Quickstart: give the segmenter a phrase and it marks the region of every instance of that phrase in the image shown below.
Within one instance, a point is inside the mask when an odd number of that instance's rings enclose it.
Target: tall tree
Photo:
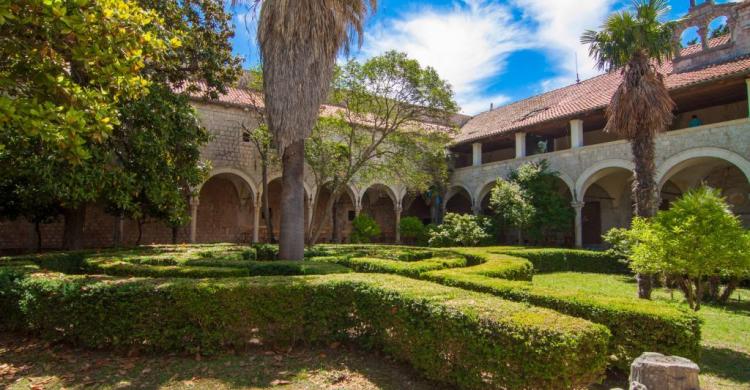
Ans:
[[[599,31],[586,31],[581,38],[582,43],[590,45],[590,54],[596,61],[599,68],[610,72],[619,71],[623,78],[607,109],[607,123],[604,131],[611,132],[630,140],[635,168],[633,195],[636,217],[651,218],[656,212],[658,203],[657,186],[655,182],[655,138],[658,133],[666,130],[672,122],[675,105],[664,83],[664,77],[655,67],[672,58],[678,48],[673,39],[676,24],[662,21],[670,9],[668,0],[633,0],[632,9],[611,15]],[[650,298],[652,286],[651,275],[638,274],[638,297],[646,299]]]
[[[447,182],[447,166],[444,151],[452,132],[448,124],[450,116],[458,110],[450,86],[430,67],[422,67],[416,60],[410,59],[403,53],[391,51],[362,63],[352,59],[337,74],[331,99],[343,108],[330,117],[321,119],[312,134],[306,150],[307,161],[319,187],[327,186],[331,194],[320,217],[310,232],[308,242],[313,243],[317,241],[324,223],[331,216],[335,203],[353,181],[368,182],[375,178],[404,185],[415,193],[422,193],[434,185]],[[427,120],[436,121],[442,125],[428,124]]]
[[[96,202],[118,215],[149,216],[164,220],[174,226],[185,221],[185,200],[206,169],[199,164],[199,149],[207,140],[207,133],[199,124],[188,99],[173,92],[172,87],[184,86],[185,93],[199,89],[213,95],[236,76],[238,60],[231,54],[228,38],[231,34],[230,19],[219,0],[205,0],[180,2],[164,1],[105,1],[72,0],[68,1],[24,1],[22,7],[12,6],[10,18],[0,8],[3,49],[14,49],[4,57],[0,81],[4,87],[1,100],[9,96],[18,103],[0,115],[13,131],[0,134],[0,144],[11,145],[0,157],[0,168],[13,177],[11,190],[21,199],[30,199],[24,194],[37,193],[50,202],[49,210],[61,209],[65,217],[64,246],[70,249],[81,248],[86,205]],[[29,104],[28,116],[18,114]],[[34,56],[43,53],[41,62]],[[34,221],[37,215],[25,215]],[[192,82],[202,81],[200,88]]]
[[[257,36],[261,51],[266,111],[268,123],[282,160],[282,176],[280,257],[289,260],[302,260],[304,255],[304,141],[310,134],[318,118],[320,106],[326,99],[333,74],[336,57],[340,50],[348,51],[353,34],[358,36],[361,45],[365,19],[370,9],[375,10],[377,0],[311,0],[307,1],[289,0],[254,0],[256,5],[261,5]]]

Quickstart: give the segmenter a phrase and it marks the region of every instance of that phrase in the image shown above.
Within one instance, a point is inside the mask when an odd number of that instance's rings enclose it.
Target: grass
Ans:
[[[289,388],[336,388],[359,389],[382,388],[435,388],[436,384],[418,380],[416,373],[382,358],[342,348],[331,350],[308,349],[290,352],[252,351],[221,356],[215,359],[198,361],[183,357],[120,358],[59,347],[48,347],[34,340],[20,341],[11,336],[0,334],[0,387],[27,388],[45,380],[44,388],[118,388],[123,387],[162,388],[277,388],[280,383]],[[472,276],[488,277],[495,281],[537,291],[557,291],[564,295],[620,299],[636,296],[636,284],[631,276],[600,273],[566,272],[536,273],[530,283],[533,271],[530,262],[501,254],[515,248],[503,247],[444,250],[370,245],[347,246],[327,245],[315,247],[315,260],[301,269],[295,263],[250,261],[245,253],[247,247],[232,245],[197,245],[193,246],[156,246],[120,251],[86,252],[86,261],[92,271],[125,276],[136,270],[139,276],[215,277],[276,274],[322,274],[356,272],[384,272],[413,277],[459,272]],[[700,364],[702,389],[750,389],[750,289],[737,291],[728,306],[705,304],[697,314],[703,320]],[[660,289],[654,292],[655,303],[683,309],[688,308],[679,292]],[[41,260],[33,257],[0,258],[0,265],[34,268]],[[627,387],[626,379],[610,377],[605,385],[592,388]],[[81,367],[96,367],[103,360],[107,364],[80,376]],[[57,357],[75,355],[76,365]],[[21,367],[29,367],[9,377],[8,372]],[[484,256],[485,260],[477,262],[477,256]],[[456,252],[467,258],[455,258]]]
[[[329,348],[277,351],[258,348],[212,358],[177,356],[126,356],[87,350],[75,349],[60,345],[50,345],[35,339],[25,339],[9,334],[0,334],[0,387],[11,390],[24,389],[139,389],[329,389],[333,388],[358,390],[406,388],[420,390],[445,389],[439,385],[420,378],[415,371],[386,357],[353,350],[345,346],[333,344]]]
[[[746,389],[750,387],[750,290],[741,289],[735,293],[731,302],[725,306],[705,304],[697,314],[705,321],[702,330],[702,351],[699,365],[702,369],[701,382],[704,389]],[[584,293],[598,294],[621,297],[635,297],[637,287],[632,277],[626,276],[566,272],[536,275],[534,279],[534,284],[541,287],[560,289],[562,285],[567,292],[573,290]],[[654,292],[654,300],[681,307],[687,307],[680,292],[659,289]]]

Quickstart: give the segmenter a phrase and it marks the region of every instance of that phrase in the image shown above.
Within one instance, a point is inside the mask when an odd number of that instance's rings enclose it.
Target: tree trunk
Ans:
[[[79,250],[83,248],[83,240],[85,217],[85,205],[82,205],[74,209],[65,209],[63,212],[64,218],[63,249],[68,250]]]
[[[323,225],[327,219],[332,213],[334,205],[336,201],[341,195],[340,189],[334,189],[328,199],[326,205],[324,209],[324,213],[320,221],[317,225],[313,223],[312,230],[310,236],[310,242],[313,243],[317,242],[321,234]]]
[[[713,301],[719,301],[721,282],[721,277],[715,275],[709,277],[708,284],[707,294],[709,298]]]
[[[338,229],[338,202],[334,202],[332,210],[332,242],[335,243],[340,243],[341,239],[340,237],[340,233]]]
[[[35,237],[36,241],[35,251],[37,252],[41,252],[42,246],[42,236],[41,231],[40,222],[36,221],[34,224]]]
[[[695,280],[695,284],[696,290],[695,295],[694,308],[693,306],[694,311],[699,311],[701,306],[701,302],[704,294],[704,286],[705,284],[702,278],[698,278]]]
[[[739,284],[739,277],[732,277],[729,281],[727,285],[718,299],[718,302],[723,304],[727,303],[733,292],[735,291]]]
[[[647,131],[642,131],[639,136],[631,141],[632,152],[634,159],[635,173],[633,187],[633,193],[635,208],[635,215],[644,218],[650,218],[654,216],[656,212],[656,202],[657,198],[656,194],[655,171],[655,140],[651,133]],[[638,297],[642,299],[650,299],[652,290],[652,275],[639,273],[636,277],[638,282]]]
[[[136,246],[139,246],[141,243],[142,236],[143,230],[143,226],[145,222],[145,220],[143,219],[139,219],[138,222],[138,234],[136,242]]]
[[[175,226],[171,227],[172,236],[172,240],[171,241],[173,245],[176,244],[177,244],[178,238],[178,234],[179,228]]]
[[[284,260],[303,260],[305,243],[305,222],[304,217],[305,213],[304,194],[304,141],[299,141],[288,146],[284,152],[282,160],[283,171],[282,175],[281,214],[281,230],[279,240],[280,247],[279,252],[280,258]]]
[[[269,211],[269,205],[268,194],[269,190],[268,175],[268,164],[266,160],[264,160],[261,165],[262,171],[262,196],[261,203],[262,201],[261,209],[264,220],[266,225],[268,241],[273,244],[276,240],[274,236],[273,226],[273,222]]]

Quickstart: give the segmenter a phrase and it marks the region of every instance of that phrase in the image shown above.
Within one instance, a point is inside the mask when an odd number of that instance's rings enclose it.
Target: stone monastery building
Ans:
[[[614,227],[628,226],[632,213],[631,189],[633,166],[629,143],[601,130],[605,125],[605,109],[620,82],[620,72],[613,72],[469,117],[455,116],[454,123],[461,131],[449,148],[456,158],[450,188],[442,205],[445,212],[487,213],[489,193],[495,181],[526,162],[546,160],[560,176],[560,191],[568,197],[575,212],[575,225],[567,236],[555,238],[570,246],[600,246],[602,234]],[[684,31],[696,28],[701,42],[682,50],[679,56],[660,69],[677,107],[672,127],[657,138],[657,178],[663,206],[702,182],[721,189],[736,213],[750,226],[750,125],[748,97],[750,90],[750,1],[717,5],[711,0],[698,4],[691,0],[691,10],[681,21],[675,40],[680,40]],[[183,242],[264,242],[268,235],[260,213],[261,169],[254,146],[243,137],[242,126],[250,126],[248,108],[261,104],[258,93],[232,88],[216,101],[194,101],[201,119],[215,137],[203,152],[204,159],[212,161],[213,172],[190,203],[192,222],[178,233]],[[352,186],[337,202],[336,224],[328,220],[320,241],[347,241],[351,231],[351,221],[360,211],[373,216],[382,228],[382,242],[398,242],[397,221],[405,215],[430,221],[430,208],[422,197],[406,197],[408,189],[396,183],[373,183]],[[87,247],[112,246],[115,231],[119,231],[125,244],[136,242],[137,223],[119,220],[104,213],[100,207],[92,206],[87,210],[85,230]],[[0,249],[34,247],[33,225],[19,222],[0,222]],[[274,167],[269,176],[270,208],[275,230],[280,226],[280,170]],[[172,230],[156,222],[145,225],[142,243],[171,243]],[[312,200],[318,197],[321,209],[328,196],[327,190],[315,188],[311,177],[306,180],[307,218],[316,214]],[[45,248],[61,247],[63,221],[42,226]],[[709,39],[709,26],[718,18],[725,20],[730,34]],[[322,115],[337,108],[324,105]]]

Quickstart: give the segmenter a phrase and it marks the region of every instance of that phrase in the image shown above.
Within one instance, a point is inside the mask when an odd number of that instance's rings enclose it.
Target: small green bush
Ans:
[[[173,351],[210,354],[225,348],[241,348],[252,342],[274,347],[286,347],[300,343],[326,344],[335,341],[350,341],[366,348],[378,348],[399,360],[407,362],[428,378],[461,389],[504,388],[508,389],[581,388],[599,379],[604,372],[609,333],[605,327],[548,310],[502,300],[495,297],[391,275],[352,274],[308,277],[270,277],[216,280],[211,283],[186,279],[166,280],[111,280],[69,276],[0,277],[0,291],[16,293],[12,300],[0,299],[1,325],[30,332],[52,341],[63,341],[85,347],[149,351]]]
[[[533,283],[522,281],[525,276],[530,282],[533,268],[530,263],[516,256],[526,256],[525,251],[517,251],[514,256],[497,253],[504,248],[457,248],[457,252],[482,258],[484,262],[476,267],[448,269],[426,272],[421,278],[464,289],[488,293],[507,299],[541,306],[607,326],[612,333],[609,354],[613,357],[612,366],[622,370],[627,370],[631,361],[644,352],[657,350],[664,353],[697,359],[700,351],[700,331],[701,321],[697,316],[675,307],[656,302],[571,292],[562,286],[558,289],[536,287]],[[510,276],[515,276],[515,280],[508,280]]]
[[[352,243],[370,243],[377,237],[381,235],[381,229],[375,220],[371,217],[364,214],[360,214],[352,220],[353,230],[351,236]]]
[[[551,248],[546,248],[542,249],[501,249],[496,252],[523,257],[532,263],[536,273],[575,272],[613,274],[621,274],[626,275],[631,273],[627,264],[621,260],[619,256],[609,252],[599,252],[595,251]]]
[[[419,245],[423,245],[427,243],[427,234],[425,226],[419,218],[415,217],[405,217],[400,220],[399,224],[401,239],[405,242]]]
[[[478,216],[447,213],[442,224],[431,230],[429,241],[429,245],[433,247],[470,246],[475,246],[488,239],[490,236],[487,231],[483,220]]]
[[[279,250],[277,245],[261,243],[257,244],[253,244],[252,247],[255,252],[255,259],[259,261],[271,261],[278,260]]]

